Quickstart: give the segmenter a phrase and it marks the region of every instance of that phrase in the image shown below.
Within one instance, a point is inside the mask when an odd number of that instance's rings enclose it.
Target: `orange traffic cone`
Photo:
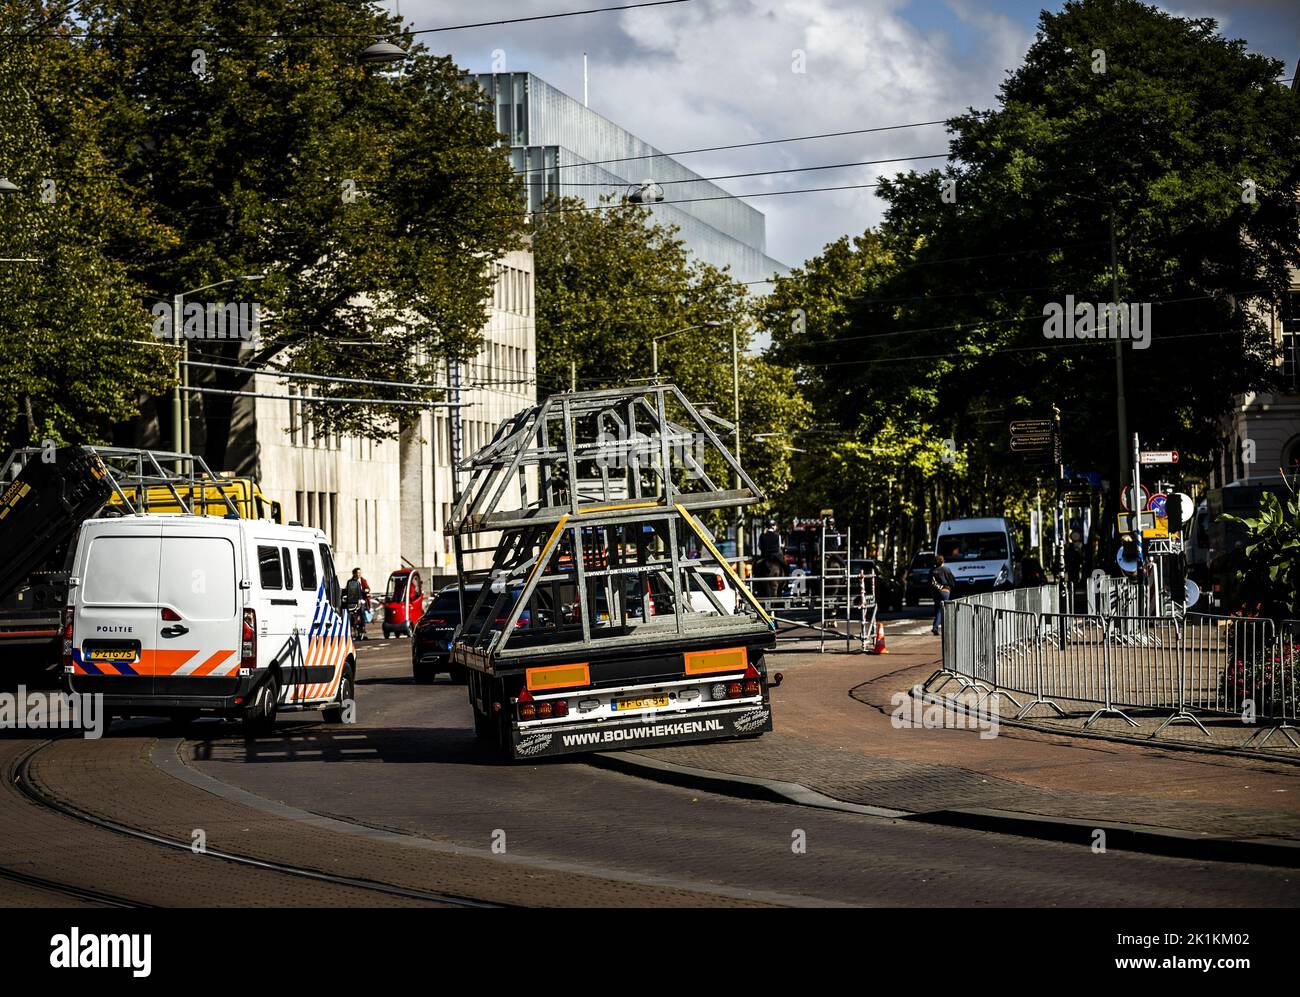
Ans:
[[[885,632],[883,622],[877,621],[877,630],[874,651],[875,654],[885,654],[889,653],[885,642]]]

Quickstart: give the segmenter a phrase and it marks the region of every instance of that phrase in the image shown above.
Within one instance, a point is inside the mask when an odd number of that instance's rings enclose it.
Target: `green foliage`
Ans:
[[[116,227],[105,247],[120,272],[110,284],[136,299],[137,314],[118,316],[133,340],[149,337],[151,300],[244,274],[267,274],[263,282],[214,290],[207,300],[258,301],[270,316],[255,354],[228,344],[201,344],[212,360],[262,363],[276,357],[288,367],[332,375],[438,384],[441,358],[474,356],[492,283],[488,263],[520,245],[523,217],[517,182],[489,111],[460,68],[405,38],[413,57],[394,69],[364,67],[356,56],[375,36],[397,37],[400,21],[393,15],[342,0],[186,0],[86,0],[75,13],[85,37],[44,37],[71,23],[56,19],[40,26],[40,40],[14,43],[4,50],[5,71],[21,76],[34,66],[45,75],[32,103],[49,122],[48,153],[32,152],[17,166],[0,163],[28,191],[50,172],[62,175],[70,210],[107,212],[106,198],[117,206]],[[391,408],[317,406],[327,429],[381,436],[391,432]],[[154,394],[163,387],[142,362],[123,360],[122,383]],[[9,0],[7,26],[35,25],[34,3]],[[68,168],[75,150],[84,147],[103,161],[97,170]],[[385,392],[349,384],[334,393],[378,398]],[[221,388],[247,387],[241,376],[217,378]],[[2,155],[9,156],[14,132],[5,127]],[[40,215],[44,204],[3,209]],[[209,411],[229,403],[203,399]]]
[[[1225,514],[1222,519],[1246,528],[1248,541],[1244,549],[1244,563],[1238,575],[1242,597],[1246,606],[1268,617],[1300,619],[1300,494],[1295,494],[1284,504],[1270,491],[1262,495],[1260,514],[1255,517],[1241,517]]]
[[[85,66],[77,52],[56,47],[52,56],[31,42],[7,40],[0,56],[0,173],[21,188],[0,201],[0,301],[0,432],[7,447],[39,443],[46,439],[69,443],[104,440],[113,424],[134,415],[137,390],[160,391],[169,383],[170,365],[157,346],[147,340],[142,286],[117,251],[123,242],[158,248],[165,238],[159,225],[136,211],[118,184],[99,140],[103,104],[86,94],[61,90],[61,81]],[[2,30],[38,30],[38,24],[15,4],[7,4],[0,12]]]
[[[741,458],[747,472],[764,491],[775,495],[788,487],[792,479],[792,435],[806,424],[809,407],[797,390],[792,372],[748,354],[752,322],[746,288],[723,271],[692,258],[673,228],[654,223],[647,207],[611,201],[591,210],[576,199],[550,200],[536,216],[533,235],[536,281],[539,391],[544,394],[569,389],[572,364],[579,389],[619,386],[651,375],[654,337],[674,333],[658,342],[659,379],[677,384],[692,401],[706,405],[729,422],[733,414],[732,329],[735,333],[740,354]]]
[[[1218,445],[1218,419],[1234,392],[1267,386],[1273,374],[1265,319],[1300,259],[1295,203],[1300,184],[1300,100],[1278,81],[1285,67],[1216,35],[1214,21],[1179,18],[1133,0],[1072,0],[1058,13],[1043,13],[1038,38],[1002,88],[999,108],[968,113],[949,122],[954,161],[947,169],[883,178],[878,192],[887,205],[883,224],[851,244],[842,239],[778,285],[762,314],[776,357],[796,369],[801,388],[840,436],[864,444],[914,426],[954,440],[965,464],[946,466],[947,482],[914,474],[908,487],[913,506],[990,513],[1027,503],[1041,468],[1025,466],[1006,452],[1009,420],[1046,417],[1055,403],[1063,414],[1065,463],[1116,475],[1115,346],[1110,340],[1047,340],[1043,334],[1044,306],[1056,301],[1111,301],[1110,220],[1114,218],[1120,301],[1153,302],[1151,348],[1123,347],[1129,422],[1149,443],[1183,450],[1191,473]],[[816,477],[832,484],[850,474],[843,449]],[[1105,73],[1094,72],[1095,49],[1105,52]],[[806,330],[791,322],[796,307],[807,313]],[[1255,198],[1243,197],[1245,180],[1254,181]]]

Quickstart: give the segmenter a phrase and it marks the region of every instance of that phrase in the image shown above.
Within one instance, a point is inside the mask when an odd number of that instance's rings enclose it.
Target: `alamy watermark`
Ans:
[[[0,692],[0,729],[23,730],[47,730],[51,729],[82,730],[88,740],[102,737],[107,725],[102,694],[72,694],[60,692],[29,692],[24,685],[19,685],[16,692]]]
[[[1043,306],[1043,333],[1046,339],[1131,340],[1134,349],[1149,348],[1152,328],[1151,303],[1076,302],[1073,295],[1066,295],[1064,303],[1050,302]]]
[[[238,339],[255,345],[259,343],[259,332],[262,320],[260,302],[190,302],[184,303],[177,330],[177,319],[172,303],[158,302],[151,308],[153,336],[161,339],[183,338],[189,340],[225,340]]]
[[[891,726],[895,729],[915,728],[938,729],[978,730],[980,739],[991,739],[997,737],[1000,731],[997,693],[991,694],[985,702],[986,706],[979,709],[971,709],[954,697],[927,697],[921,686],[917,685],[909,691],[898,691],[891,696],[891,703],[894,707],[891,716]]]
[[[598,438],[599,452],[595,462],[603,469],[660,469],[663,463],[662,438],[635,431],[630,436],[621,428],[617,435],[603,429]],[[689,477],[698,478],[702,475],[709,440],[703,432],[671,434],[667,440],[668,466],[684,468]]]

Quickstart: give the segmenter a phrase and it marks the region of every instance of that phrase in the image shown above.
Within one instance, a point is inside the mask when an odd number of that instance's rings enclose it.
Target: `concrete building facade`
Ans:
[[[407,410],[396,438],[380,441],[315,433],[306,414],[310,406],[311,382],[286,382],[269,375],[257,375],[251,391],[278,397],[249,399],[250,437],[256,441],[255,473],[266,495],[283,502],[286,517],[323,530],[330,537],[341,575],[359,566],[374,590],[380,587],[393,569],[417,567],[426,581],[455,575],[450,541],[442,532],[452,506],[452,490],[449,409]],[[521,249],[492,264],[496,279],[483,330],[484,344],[479,356],[461,368],[463,452],[467,455],[490,440],[500,422],[534,403],[536,359],[532,253]],[[444,365],[438,383],[447,384],[449,375]]]
[[[733,278],[749,283],[756,292],[776,273],[788,274],[788,267],[767,255],[764,214],[663,152],[529,72],[482,73],[473,77],[494,109],[498,129],[508,141],[515,171],[524,176],[529,209],[536,212],[549,195],[577,197],[593,207],[607,194],[624,195],[631,186],[651,179],[663,189],[665,201],[649,208],[658,222],[676,225],[685,244],[699,259],[720,267],[730,267]]]

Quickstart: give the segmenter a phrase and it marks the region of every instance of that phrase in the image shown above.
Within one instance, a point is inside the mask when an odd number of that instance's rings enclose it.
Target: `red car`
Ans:
[[[402,569],[393,572],[389,577],[384,596],[384,611],[383,634],[385,638],[394,635],[411,635],[424,610],[424,597],[420,575],[416,570]]]

